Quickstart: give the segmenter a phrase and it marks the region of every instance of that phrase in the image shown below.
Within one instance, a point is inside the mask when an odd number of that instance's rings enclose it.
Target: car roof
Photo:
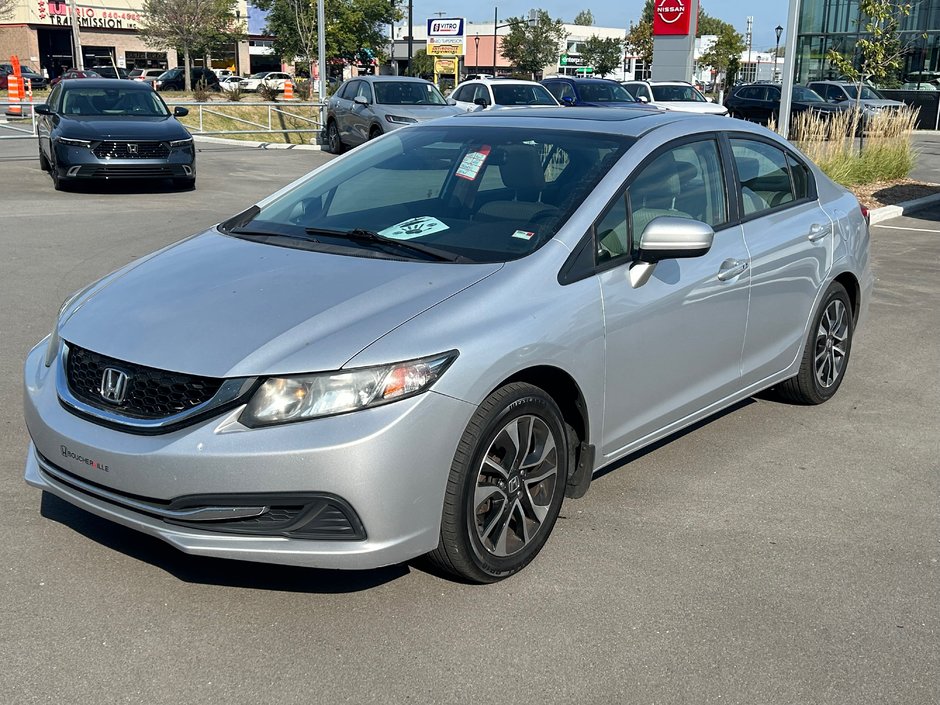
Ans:
[[[554,76],[543,79],[543,82],[549,80],[561,80],[576,83],[590,83],[594,82],[613,83],[620,85],[619,82],[609,79],[597,77],[583,77],[561,76]]]
[[[520,108],[512,110],[467,112],[450,117],[446,120],[473,120],[475,124],[504,127],[513,126],[526,128],[563,129],[586,132],[601,132],[633,137],[638,137],[652,130],[678,122],[691,121],[690,125],[701,126],[707,117],[698,114],[637,108],[630,108],[603,110],[595,108],[572,107],[556,110],[547,110],[543,108]],[[713,124],[709,129],[715,129]]]
[[[464,85],[470,83],[476,83],[490,85],[537,85],[542,86],[539,82],[521,79],[497,78],[484,78],[480,79],[468,79],[459,85]]]
[[[416,77],[385,75],[365,75],[348,78],[347,81],[358,80],[363,80],[370,83],[387,82],[409,82],[425,84],[430,84],[430,82],[424,79]]]
[[[59,84],[65,90],[71,87],[84,89],[95,88],[113,88],[120,87],[129,90],[136,90],[151,91],[152,89],[149,83],[137,81],[130,81],[125,79],[109,78],[88,78],[78,82],[64,81]]]

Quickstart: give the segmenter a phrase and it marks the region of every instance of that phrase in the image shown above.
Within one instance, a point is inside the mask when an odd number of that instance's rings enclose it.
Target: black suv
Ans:
[[[766,125],[771,119],[778,120],[781,100],[781,88],[779,84],[761,83],[754,83],[737,86],[724,101],[724,105],[728,108],[730,116],[755,122]],[[822,97],[807,87],[794,84],[791,96],[791,117],[803,112],[809,111],[824,119],[844,109],[842,106],[827,103]]]
[[[577,78],[560,76],[547,78],[540,81],[562,105],[568,106],[645,108],[646,106],[632,95],[619,83],[613,80],[598,78]]]
[[[180,91],[185,89],[184,71],[183,67],[176,67],[166,71],[156,79],[156,88],[161,91],[172,90],[176,90]],[[191,68],[191,85],[194,89],[200,82],[204,82],[206,87],[210,90],[217,92],[221,90],[218,78],[214,72],[207,68]]]

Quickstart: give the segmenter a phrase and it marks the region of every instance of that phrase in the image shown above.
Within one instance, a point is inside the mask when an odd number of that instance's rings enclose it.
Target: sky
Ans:
[[[644,0],[495,0],[490,4],[472,0],[412,0],[414,23],[419,24],[443,11],[445,17],[462,17],[475,22],[492,22],[494,7],[498,7],[500,20],[515,16],[527,16],[529,8],[543,9],[553,17],[570,23],[579,10],[589,9],[593,13],[596,25],[608,27],[628,27],[630,20],[638,21],[644,4]],[[754,16],[752,48],[759,51],[773,48],[775,44],[774,28],[779,25],[786,27],[788,4],[785,0],[774,0],[755,3],[751,0],[699,0],[710,15],[730,23],[744,35],[747,15]],[[785,43],[786,31],[781,38],[781,44]]]

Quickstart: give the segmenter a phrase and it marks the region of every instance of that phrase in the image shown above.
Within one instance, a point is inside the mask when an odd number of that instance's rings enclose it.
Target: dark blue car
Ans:
[[[578,78],[561,76],[545,79],[541,81],[561,104],[567,106],[592,107],[644,107],[643,103],[634,98],[621,84],[613,80],[598,78]]]
[[[172,112],[148,83],[114,79],[93,79],[62,81],[52,90],[47,103],[37,105],[40,167],[51,174],[55,188],[62,191],[70,182],[83,179],[171,178],[178,187],[193,188],[195,184],[195,151],[192,136],[176,118],[188,114],[186,108],[178,107]]]

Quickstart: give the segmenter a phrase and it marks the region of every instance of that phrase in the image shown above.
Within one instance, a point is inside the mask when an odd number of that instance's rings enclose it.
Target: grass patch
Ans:
[[[243,120],[268,127],[269,122],[273,129],[319,129],[319,109],[312,106],[293,106],[288,103],[281,103],[271,107],[269,116],[269,106],[244,102],[238,103],[219,103],[203,110],[202,123],[202,132],[238,130],[251,130],[252,126]],[[233,139],[292,144],[309,144],[316,143],[316,133],[311,132],[301,133],[293,132],[283,133],[259,131],[242,134],[225,134],[216,136]],[[178,119],[195,134],[200,134],[199,108],[195,106],[190,106],[190,114]]]
[[[913,170],[916,154],[911,140],[918,112],[908,108],[895,113],[884,112],[860,123],[854,111],[839,112],[827,120],[804,112],[794,118],[791,140],[833,180],[845,186],[849,186],[894,180],[905,177]]]

